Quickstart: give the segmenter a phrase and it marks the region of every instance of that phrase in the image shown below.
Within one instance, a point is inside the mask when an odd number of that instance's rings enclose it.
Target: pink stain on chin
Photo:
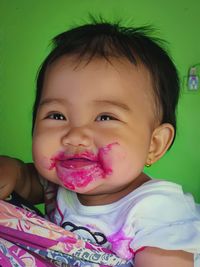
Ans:
[[[51,170],[55,168],[58,176],[63,186],[71,190],[75,190],[76,188],[85,187],[91,182],[97,179],[102,178],[104,179],[108,175],[112,173],[112,168],[111,168],[108,155],[114,145],[118,143],[113,143],[101,148],[100,148],[97,155],[90,151],[85,151],[81,153],[77,154],[70,155],[63,152],[57,153],[59,154],[51,159],[51,165],[48,170]]]

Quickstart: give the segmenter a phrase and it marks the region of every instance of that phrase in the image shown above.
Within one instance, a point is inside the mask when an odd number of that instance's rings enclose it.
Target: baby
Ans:
[[[200,253],[200,216],[192,197],[183,193],[181,186],[170,182],[150,178],[143,171],[145,165],[150,166],[160,159],[172,145],[176,134],[176,108],[179,96],[179,81],[176,68],[169,56],[158,41],[150,36],[147,28],[128,28],[104,22],[95,22],[66,31],[54,38],[54,47],[43,63],[38,74],[36,96],[33,112],[33,164],[26,164],[16,159],[1,156],[1,185],[0,194],[3,199],[14,190],[20,195],[34,204],[44,202],[46,206],[46,214],[52,222],[74,232],[83,239],[109,248],[120,257],[131,261],[135,267],[167,267],[171,266],[182,267],[200,266],[197,262],[198,253]]]

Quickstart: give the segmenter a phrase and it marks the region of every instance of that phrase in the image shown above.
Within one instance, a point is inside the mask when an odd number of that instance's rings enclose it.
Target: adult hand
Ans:
[[[6,156],[0,156],[0,199],[4,199],[10,195],[15,189],[16,188],[19,181],[22,182],[23,177],[22,172],[23,174],[23,167],[24,163],[20,160]]]

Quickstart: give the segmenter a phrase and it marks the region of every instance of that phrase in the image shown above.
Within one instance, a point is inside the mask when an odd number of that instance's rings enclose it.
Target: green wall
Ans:
[[[182,82],[190,66],[200,62],[200,0],[194,0],[189,1],[183,0],[153,0],[149,1],[141,0],[70,0],[0,0],[0,120],[0,153],[18,157],[26,161],[31,161],[31,113],[34,96],[35,80],[35,75],[40,64],[49,50],[49,41],[53,36],[70,27],[87,21],[89,13],[96,15],[100,14],[111,21],[122,17],[125,24],[140,25],[151,24],[159,30],[158,35],[169,42],[169,49],[179,70]],[[147,170],[152,176],[174,181],[182,184],[185,190],[193,193],[197,201],[200,201],[200,93],[186,93],[183,86],[182,94],[178,111],[178,130],[176,142],[172,148],[163,159]]]

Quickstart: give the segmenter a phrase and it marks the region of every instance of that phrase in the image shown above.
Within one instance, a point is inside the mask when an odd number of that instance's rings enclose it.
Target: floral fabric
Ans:
[[[107,249],[81,240],[74,234],[50,222],[30,211],[21,208],[1,200],[0,201],[0,265],[8,267],[13,266],[17,267],[20,266],[34,266],[38,267],[49,266],[83,266],[88,267],[99,266],[103,267],[108,266],[131,266]]]

